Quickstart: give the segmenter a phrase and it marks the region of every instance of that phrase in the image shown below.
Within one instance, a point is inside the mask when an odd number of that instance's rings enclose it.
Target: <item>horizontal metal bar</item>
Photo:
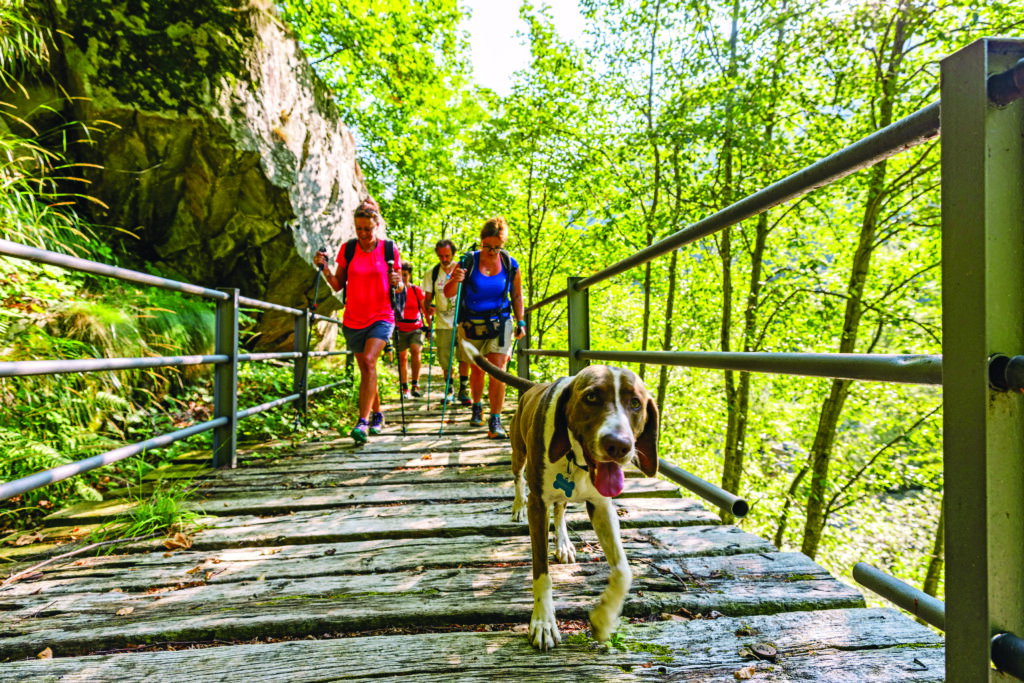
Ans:
[[[535,349],[520,349],[521,353],[530,356],[542,356],[553,357],[568,358],[570,353],[566,350],[557,350]]]
[[[525,312],[528,312],[536,310],[567,296],[568,292],[567,288],[555,293],[540,301],[536,302],[525,308]]]
[[[239,354],[238,358],[238,362],[247,362],[286,359],[291,359],[300,358],[303,356],[302,352],[278,352],[274,353],[265,353],[243,354]]]
[[[221,417],[134,444],[124,446],[92,457],[0,484],[0,502],[12,497],[124,459],[143,452],[166,446],[186,438],[220,427],[228,422],[228,417]]]
[[[302,396],[297,393],[239,411],[236,414],[236,419],[240,420],[245,418],[297,400]]]
[[[346,350],[344,351],[322,351],[310,352],[310,357],[320,357],[341,356],[345,356],[352,355],[352,351]]]
[[[989,77],[987,83],[987,95],[994,104],[1001,106],[1008,104],[1024,96],[1024,59],[1020,59],[1014,67],[1002,73]]]
[[[857,582],[903,609],[941,630],[945,631],[945,606],[943,602],[904,582],[863,562],[858,562],[853,568],[853,577]]]
[[[337,381],[329,384],[314,388],[309,389],[308,394],[309,396],[326,391],[327,390],[346,383],[343,381]]]
[[[317,314],[318,315],[314,315],[314,321],[322,321],[329,322],[341,325],[342,321],[337,319]]]
[[[998,670],[1011,675],[1020,680],[1024,681],[1024,640],[1012,633],[1005,632],[995,635],[991,642],[991,656],[992,662]]]
[[[934,137],[939,133],[940,103],[936,102],[820,160],[694,224],[689,226],[577,283],[576,289],[583,290],[671,251],[752,217],[782,203],[796,198]]]
[[[732,370],[836,378],[841,379],[935,385],[942,385],[942,355],[900,355],[876,354],[733,352],[673,352],[601,351],[585,350],[578,353],[581,359]]]
[[[25,376],[113,370],[122,370],[223,363],[229,360],[228,355],[219,355],[139,358],[111,358],[64,360],[0,362],[0,377]]]
[[[304,310],[284,306],[246,297],[238,297],[239,306],[243,308],[252,308],[264,310],[270,310],[282,312],[297,316],[305,314]]]
[[[28,246],[6,240],[0,239],[0,254],[11,256],[39,263],[54,265],[71,270],[105,276],[127,281],[200,296],[212,299],[225,300],[229,297],[227,293],[182,282],[167,279],[128,269],[112,266]]]
[[[686,471],[662,458],[659,458],[659,473],[676,483],[718,507],[729,512],[737,518],[745,517],[749,510],[749,505],[745,500]]]

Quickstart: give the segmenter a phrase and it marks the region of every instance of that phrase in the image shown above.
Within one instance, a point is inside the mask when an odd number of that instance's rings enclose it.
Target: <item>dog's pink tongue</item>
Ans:
[[[608,497],[616,497],[621,493],[624,485],[624,474],[619,465],[613,462],[602,462],[596,464],[596,470],[594,478],[594,482],[595,486],[601,495]]]

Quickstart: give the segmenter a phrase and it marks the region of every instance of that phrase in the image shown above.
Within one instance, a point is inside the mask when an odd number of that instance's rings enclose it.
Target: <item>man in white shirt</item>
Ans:
[[[433,316],[434,342],[437,349],[438,360],[446,379],[449,370],[456,311],[456,300],[445,297],[443,290],[451,274],[456,267],[455,256],[456,248],[451,240],[441,239],[434,248],[440,262],[425,272],[422,287],[425,297],[425,304]],[[460,349],[456,349],[459,377],[458,401],[463,405],[470,405],[471,401],[468,391],[469,362],[465,359]],[[450,397],[446,395],[443,400],[447,402]]]

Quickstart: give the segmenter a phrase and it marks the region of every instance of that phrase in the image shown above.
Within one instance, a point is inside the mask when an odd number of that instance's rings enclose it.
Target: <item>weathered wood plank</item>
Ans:
[[[277,517],[230,517],[205,519],[212,526],[195,534],[195,547],[206,550],[240,546],[368,540],[378,538],[455,537],[482,533],[495,536],[528,535],[527,524],[511,521],[511,501],[499,501],[494,503],[452,503],[419,504],[303,512]],[[668,527],[718,523],[719,517],[694,500],[675,498],[634,498],[617,501],[620,523],[623,528]],[[575,530],[590,529],[589,519],[582,506],[571,506],[566,516],[568,526]]]
[[[452,482],[304,489],[281,492],[231,492],[185,500],[180,504],[183,509],[214,516],[280,514],[296,511],[317,510],[367,505],[401,504],[428,501],[476,501],[480,500],[509,501],[514,498],[514,483],[509,479],[503,482],[486,483]],[[128,513],[138,505],[137,501],[129,499],[116,499],[96,502],[82,502],[47,516],[43,525],[52,526],[98,523],[115,516]],[[680,497],[679,488],[667,482],[646,478],[631,478],[626,481],[620,498],[625,499],[641,497]]]
[[[107,592],[115,587],[132,593],[204,580],[207,584],[258,580],[262,577],[306,577],[368,574],[457,567],[528,563],[531,554],[528,536],[505,538],[470,536],[458,538],[394,539],[346,543],[227,549],[215,552],[183,551],[172,553],[154,552],[150,554],[84,557],[45,570],[42,578],[24,580],[0,590],[0,605],[7,598],[36,594],[51,596],[71,592]],[[679,557],[776,552],[772,543],[732,526],[700,526],[693,527],[622,530],[623,543],[630,560],[651,562]],[[591,530],[573,534],[580,564],[602,559],[596,536]]]
[[[246,638],[284,633],[296,636],[340,630],[350,631],[393,626],[525,622],[532,610],[531,569],[525,566],[427,570],[386,574],[269,579],[262,581],[204,585],[155,595],[117,592],[20,596],[4,600],[9,629],[0,642],[0,657],[23,659],[48,646],[60,656],[135,643],[180,640]],[[662,563],[633,562],[634,584],[624,606],[625,616],[647,617],[683,609],[693,613],[741,615],[864,606],[859,592],[841,583],[800,552],[676,559]],[[603,562],[551,566],[556,607],[561,618],[584,618],[607,583],[607,566]]]
[[[25,683],[60,680],[70,683],[118,683],[129,680],[162,680],[175,675],[203,681],[283,681],[299,683],[328,680],[368,681],[386,678],[413,678],[418,681],[469,681],[485,683],[501,680],[547,683],[551,681],[732,681],[734,672],[752,663],[738,654],[742,647],[758,641],[773,642],[781,654],[776,663],[757,663],[757,681],[798,681],[825,680],[837,683],[936,683],[945,679],[941,638],[892,610],[847,609],[818,612],[631,625],[621,629],[620,647],[595,650],[593,642],[574,637],[549,653],[534,652],[522,632],[462,633],[381,636],[224,647],[206,649],[18,662],[5,665],[3,675]],[[735,635],[756,630],[754,637]]]

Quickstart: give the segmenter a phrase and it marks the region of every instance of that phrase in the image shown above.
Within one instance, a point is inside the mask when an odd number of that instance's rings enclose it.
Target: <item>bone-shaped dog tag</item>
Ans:
[[[565,476],[558,472],[553,485],[556,490],[563,490],[567,497],[571,497],[575,487],[575,483],[565,478]]]

